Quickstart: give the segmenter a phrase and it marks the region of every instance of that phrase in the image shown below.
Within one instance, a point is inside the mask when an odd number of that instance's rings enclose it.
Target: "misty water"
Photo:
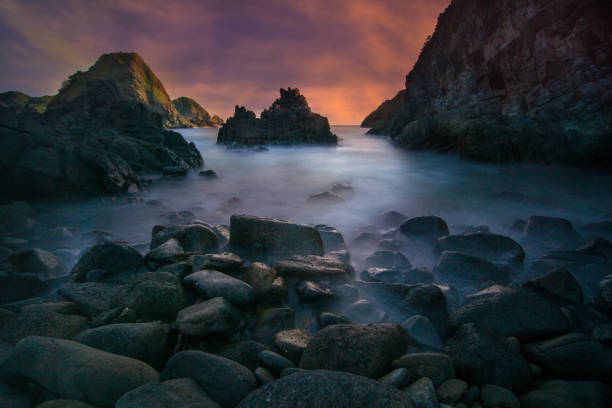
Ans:
[[[111,239],[127,241],[146,251],[153,225],[170,223],[175,212],[188,210],[198,219],[211,223],[228,224],[231,213],[242,213],[274,217],[301,223],[330,225],[338,228],[348,241],[384,211],[396,210],[409,217],[433,214],[445,219],[453,231],[458,232],[465,225],[487,225],[494,232],[508,233],[504,228],[515,220],[533,215],[546,215],[568,218],[578,227],[585,223],[612,219],[612,177],[604,173],[546,166],[485,164],[466,161],[453,156],[401,150],[395,147],[385,138],[365,134],[365,129],[354,126],[334,126],[332,130],[342,139],[337,147],[269,147],[267,151],[233,150],[216,144],[217,128],[199,128],[178,130],[189,141],[193,141],[204,157],[206,169],[212,169],[218,174],[218,179],[209,179],[192,172],[187,177],[161,179],[152,184],[143,200],[135,203],[120,199],[91,200],[55,207],[46,214],[51,224],[66,226],[77,232],[75,246],[81,249],[91,244],[91,231],[100,230],[111,233]],[[307,201],[312,194],[329,190],[337,183],[353,186],[354,194],[344,194],[345,204],[317,205]]]

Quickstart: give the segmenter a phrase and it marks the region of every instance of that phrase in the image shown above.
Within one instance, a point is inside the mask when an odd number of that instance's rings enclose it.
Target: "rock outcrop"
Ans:
[[[209,112],[204,109],[199,103],[192,99],[187,97],[180,97],[173,100],[172,102],[174,106],[181,118],[182,125],[185,127],[217,127],[222,125],[223,121],[219,116],[215,115],[211,116]]]
[[[256,118],[255,113],[237,105],[233,117],[228,118],[219,132],[217,142],[221,144],[253,145],[272,144],[290,145],[301,144],[314,144],[337,145],[337,136],[331,133],[328,119],[311,111],[305,98],[296,88],[280,89],[280,98],[276,99],[269,109],[263,111],[260,118]]]
[[[53,97],[48,95],[37,97],[32,97],[21,92],[17,91],[9,91],[0,93],[0,102],[4,103],[8,107],[18,110],[27,109],[32,109],[42,114],[46,110],[47,106]]]
[[[612,12],[607,1],[593,0],[578,3],[568,0],[506,0],[493,2],[478,0],[454,0],[440,16],[434,34],[427,40],[413,69],[406,77],[406,87],[392,99],[386,101],[363,121],[362,126],[371,128],[370,133],[390,135],[396,144],[410,148],[454,152],[469,158],[492,161],[522,161],[610,168],[612,153],[612,37]]]

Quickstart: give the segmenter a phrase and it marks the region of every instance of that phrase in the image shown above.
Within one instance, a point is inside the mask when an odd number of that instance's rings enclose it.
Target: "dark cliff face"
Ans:
[[[612,4],[605,0],[576,1],[566,0],[454,0],[440,17],[435,32],[425,44],[417,62],[406,78],[406,88],[369,115],[361,125],[372,128],[371,133],[390,135],[396,143],[409,148],[456,152],[470,158],[497,161],[526,161],[612,168]]]
[[[220,130],[217,142],[223,144],[254,145],[267,144],[324,144],[333,145],[337,144],[337,137],[331,132],[328,119],[311,111],[304,96],[296,88],[280,89],[280,98],[276,99],[269,109],[263,111],[259,120],[252,111],[248,111],[243,107],[236,106],[234,116],[229,118]]]

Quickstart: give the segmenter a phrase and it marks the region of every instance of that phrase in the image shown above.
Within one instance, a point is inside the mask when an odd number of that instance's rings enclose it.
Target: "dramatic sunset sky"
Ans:
[[[449,4],[450,0],[199,0],[168,1],[164,0],[1,0],[0,5],[0,48],[4,57],[0,69],[0,91],[19,90],[34,96],[56,93],[63,80],[77,69],[86,70],[101,53],[117,51],[137,51],[163,82],[171,97],[191,96],[211,112],[226,117],[232,113],[235,104],[244,105],[258,114],[276,98],[280,87],[298,87],[307,98],[313,110],[327,116],[332,124],[357,124],[383,101],[395,95],[403,86],[405,76],[412,67],[427,36],[433,32],[438,16]]]

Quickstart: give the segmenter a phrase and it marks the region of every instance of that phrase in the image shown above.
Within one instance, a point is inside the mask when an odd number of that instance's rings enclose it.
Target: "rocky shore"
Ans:
[[[102,231],[92,235],[92,246],[77,256],[69,251],[70,231],[59,227],[31,241],[20,240],[18,233],[6,234],[0,243],[0,407],[21,407],[335,407],[483,408],[608,407],[612,397],[612,244],[601,236],[610,236],[610,226],[599,224],[577,229],[567,220],[536,215],[516,222],[502,235],[491,233],[487,226],[455,227],[436,216],[409,217],[391,210],[347,238],[330,225],[311,226],[249,215],[233,214],[228,225],[213,225],[199,220],[153,227],[148,249],[106,239]],[[2,220],[22,220],[6,227],[16,231],[35,217],[27,205],[17,203],[2,208]]]
[[[219,131],[217,143],[227,145],[245,145],[249,146],[270,144],[285,145],[313,144],[330,145],[336,145],[338,141],[336,136],[331,131],[327,118],[312,112],[305,98],[297,88],[281,89],[280,95],[270,107],[262,112],[261,117],[257,118],[254,112],[248,110],[244,107],[236,106],[233,117],[228,118],[227,121]]]

